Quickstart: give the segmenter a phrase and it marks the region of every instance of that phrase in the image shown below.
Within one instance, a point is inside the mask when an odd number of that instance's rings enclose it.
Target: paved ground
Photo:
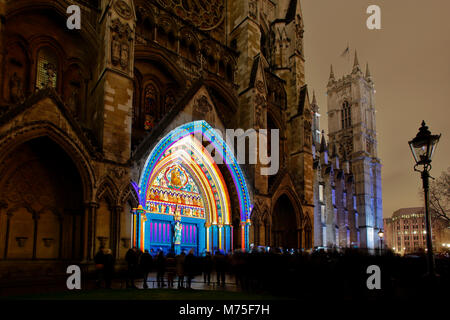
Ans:
[[[203,276],[198,276],[194,277],[192,281],[191,288],[197,290],[217,290],[236,291],[240,291],[235,282],[234,277],[227,275],[225,283],[225,286],[218,286],[216,281],[217,281],[216,275],[212,273],[210,284],[204,283]],[[148,288],[158,288],[156,278],[156,273],[150,273],[147,282]],[[124,288],[126,285],[125,281],[116,282],[111,286],[114,288]],[[136,282],[136,287],[143,289],[143,279],[139,279]],[[174,282],[174,289],[177,289],[178,281],[175,275]],[[167,288],[167,277],[165,277],[165,288]],[[186,285],[186,278],[185,280],[185,287]]]
[[[33,298],[42,295],[64,294],[70,291],[66,288],[66,277],[62,277],[57,279],[50,279],[46,281],[34,282],[21,282],[19,281],[0,286],[0,298],[11,297],[16,297],[27,296]],[[218,286],[216,282],[212,281],[209,285],[203,281],[203,276],[197,276],[192,281],[191,290],[178,290],[177,285],[177,279],[175,276],[173,289],[168,287],[167,278],[165,276],[165,286],[158,290],[155,272],[149,274],[147,282],[148,288],[153,290],[131,290],[132,291],[159,291],[161,296],[169,299],[173,296],[176,298],[178,294],[177,291],[181,291],[185,292],[190,291],[220,292],[241,293],[240,288],[236,285],[233,277],[227,275],[225,286]],[[90,280],[82,279],[82,291],[86,292],[99,292],[94,280]],[[112,291],[125,292],[130,290],[117,290],[120,289],[126,289],[126,284],[125,279],[114,279],[112,283]],[[141,278],[135,281],[137,289],[143,289],[143,279]],[[211,280],[216,279],[216,275],[212,274]],[[126,299],[129,294],[125,294],[122,298]],[[104,289],[99,291],[108,291]],[[92,296],[98,296],[96,293]],[[116,294],[111,295],[115,296]]]
[[[36,294],[23,294],[4,297],[0,297],[0,301],[45,300],[116,300],[126,301],[131,300],[135,301],[144,300],[192,300],[196,301],[209,300],[285,300],[281,297],[275,297],[271,295],[239,292],[202,290],[186,289],[181,290],[173,289],[149,289],[145,290],[139,289],[95,289],[93,290],[82,290],[42,293]]]

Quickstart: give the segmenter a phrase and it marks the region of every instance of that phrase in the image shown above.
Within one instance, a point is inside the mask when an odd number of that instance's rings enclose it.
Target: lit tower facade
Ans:
[[[381,188],[381,162],[377,155],[377,143],[375,113],[375,91],[368,65],[365,74],[361,71],[356,51],[352,73],[344,76],[340,79],[336,80],[332,69],[327,88],[328,106],[329,144],[335,147],[341,158],[344,154],[349,160],[354,179],[356,200],[356,206],[358,214],[357,227],[359,231],[359,238],[360,247],[372,249],[377,245],[378,233],[383,224]]]

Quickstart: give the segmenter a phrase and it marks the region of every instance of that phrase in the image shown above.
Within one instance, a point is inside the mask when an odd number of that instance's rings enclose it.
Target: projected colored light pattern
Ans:
[[[223,139],[219,136],[207,122],[202,120],[185,124],[173,130],[162,139],[156,146],[151,153],[146,162],[139,183],[139,196],[141,204],[146,204],[149,189],[157,174],[167,165],[174,162],[176,158],[180,160],[179,163],[183,163],[184,167],[193,177],[198,179],[201,187],[205,192],[209,193],[206,199],[215,199],[215,203],[210,200],[206,209],[210,211],[211,222],[229,224],[230,222],[230,204],[227,189],[217,165],[198,140],[192,138],[198,134],[211,143],[216,152],[220,154],[230,173],[236,188],[240,209],[240,220],[244,223],[249,220],[252,207],[250,201],[249,194],[244,177],[239,165],[230,149]],[[189,150],[190,154],[186,151]]]

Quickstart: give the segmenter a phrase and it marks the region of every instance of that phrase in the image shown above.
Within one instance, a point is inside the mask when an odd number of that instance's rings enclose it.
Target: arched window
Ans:
[[[47,47],[44,47],[38,51],[37,60],[37,66],[36,85],[36,89],[51,88],[49,87],[56,88],[57,84],[58,74],[58,59],[56,55],[53,50]]]
[[[158,112],[157,107],[157,99],[158,91],[156,87],[152,82],[145,87],[144,99],[145,103],[144,105],[145,109],[144,112],[146,114],[151,114],[154,116],[156,116]]]
[[[342,123],[342,127],[343,129],[348,128],[352,126],[351,115],[351,108],[348,102],[346,101],[344,101],[343,105],[341,121]]]

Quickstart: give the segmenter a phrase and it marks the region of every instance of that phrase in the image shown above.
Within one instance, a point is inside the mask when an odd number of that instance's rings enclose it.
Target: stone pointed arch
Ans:
[[[66,21],[67,17],[67,4],[63,1],[30,0],[26,0],[24,1],[10,1],[8,4],[6,17],[8,20],[15,16],[25,12],[39,12],[46,11],[51,12],[56,16],[62,21]],[[94,50],[98,47],[97,34],[95,28],[96,26],[91,24],[89,19],[84,19],[83,26],[79,32],[83,39],[85,39],[87,43],[90,47],[90,49]],[[62,24],[62,28],[66,27]]]
[[[87,151],[78,141],[73,139],[67,132],[58,127],[53,123],[49,121],[32,121],[21,126],[13,127],[8,130],[5,128],[0,127],[0,164],[4,162],[9,155],[17,148],[27,142],[42,137],[47,137],[60,146],[69,156],[75,165],[80,175],[83,187],[83,197],[86,202],[91,200],[93,195],[93,187],[95,183],[95,176],[93,168],[90,161],[90,157]],[[0,175],[6,169],[0,166]]]
[[[301,200],[296,191],[293,183],[288,173],[285,173],[284,177],[282,178],[280,183],[272,198],[271,213],[271,219],[273,223],[273,216],[275,207],[278,200],[282,195],[286,195],[291,203],[295,211],[296,220],[298,230],[302,225],[303,216],[304,216],[301,206],[300,207]]]
[[[118,202],[119,194],[119,190],[114,181],[108,174],[107,176],[106,176],[102,179],[97,190],[95,198],[97,202],[101,200],[102,198],[106,198],[110,204],[110,205],[114,205]]]
[[[139,196],[134,186],[133,185],[134,182],[131,181],[130,184],[126,185],[122,190],[120,193],[118,205],[123,207],[129,199],[132,201],[133,207],[137,207],[139,204]]]
[[[144,60],[153,61],[161,64],[167,71],[175,80],[180,87],[181,91],[186,87],[186,78],[182,70],[174,63],[172,59],[162,52],[162,51],[155,48],[147,47],[143,47],[137,46],[135,53],[135,60]]]

